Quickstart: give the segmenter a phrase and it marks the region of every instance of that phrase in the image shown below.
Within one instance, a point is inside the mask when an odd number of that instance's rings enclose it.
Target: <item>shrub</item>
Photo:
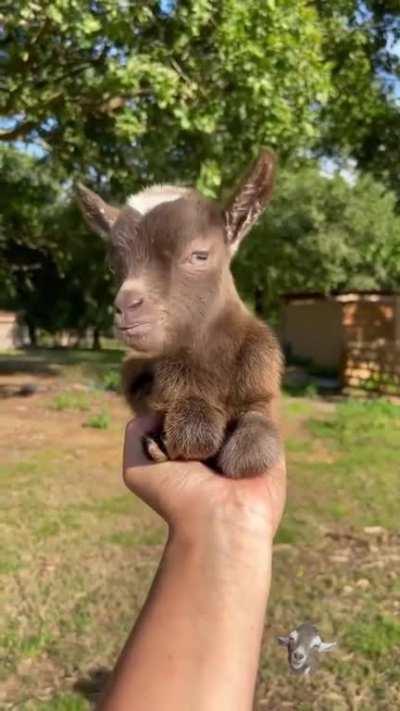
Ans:
[[[98,429],[104,429],[102,430],[108,429],[111,421],[110,415],[104,410],[88,418],[84,424],[84,426],[93,428]]]

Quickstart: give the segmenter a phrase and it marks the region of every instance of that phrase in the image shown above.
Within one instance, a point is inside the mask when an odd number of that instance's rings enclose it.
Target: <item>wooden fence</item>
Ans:
[[[390,341],[385,341],[372,344],[349,343],[345,352],[342,375],[344,388],[366,392],[396,396],[400,396],[400,342]]]

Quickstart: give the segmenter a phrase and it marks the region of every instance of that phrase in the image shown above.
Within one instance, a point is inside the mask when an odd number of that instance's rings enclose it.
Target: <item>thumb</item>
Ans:
[[[128,488],[152,508],[169,523],[172,523],[183,502],[187,502],[191,494],[195,495],[196,483],[211,475],[205,466],[197,462],[168,462],[156,464],[150,461],[145,453],[143,445],[143,436],[160,428],[160,419],[153,416],[132,419],[126,427],[125,434],[123,462],[123,480]]]

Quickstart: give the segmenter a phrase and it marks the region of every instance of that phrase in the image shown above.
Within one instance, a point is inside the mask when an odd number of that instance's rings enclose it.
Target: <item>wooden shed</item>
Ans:
[[[327,295],[319,293],[303,293],[285,294],[283,301],[283,309],[281,327],[281,337],[286,351],[294,357],[307,360],[320,367],[340,371],[344,386],[400,394],[400,293],[379,291],[344,292]]]
[[[11,350],[23,346],[27,340],[26,329],[18,323],[18,316],[15,312],[7,311],[0,311],[0,350]]]

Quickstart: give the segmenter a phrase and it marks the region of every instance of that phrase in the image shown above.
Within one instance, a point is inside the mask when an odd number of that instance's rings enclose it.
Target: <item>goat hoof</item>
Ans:
[[[168,461],[168,457],[165,451],[162,447],[162,439],[154,436],[144,436],[143,441],[144,449],[146,454],[153,462],[158,463],[162,463]],[[159,439],[159,441],[156,440]]]

